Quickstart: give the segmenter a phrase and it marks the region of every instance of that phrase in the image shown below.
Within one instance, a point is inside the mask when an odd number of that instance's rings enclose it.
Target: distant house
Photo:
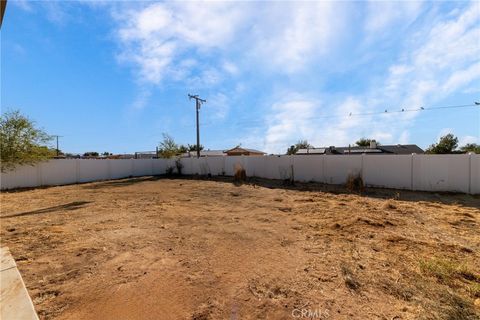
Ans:
[[[414,153],[418,154],[422,154],[425,152],[421,148],[416,145],[411,144],[407,145],[378,145],[373,142],[370,146],[366,147],[353,146],[345,147],[334,147],[334,146],[322,148],[317,148],[299,149],[296,154],[299,155],[319,155],[323,154],[330,155],[347,155],[370,154],[395,154],[399,155],[403,154],[406,155]]]
[[[201,150],[200,153],[200,157],[211,157],[226,156],[225,151],[223,150]],[[182,154],[181,157],[195,157],[197,156],[197,152],[195,151],[189,151],[187,152]]]
[[[229,156],[239,156],[243,155],[248,156],[262,156],[266,154],[267,153],[258,150],[252,149],[243,148],[239,146],[236,147],[229,150],[223,151]]]

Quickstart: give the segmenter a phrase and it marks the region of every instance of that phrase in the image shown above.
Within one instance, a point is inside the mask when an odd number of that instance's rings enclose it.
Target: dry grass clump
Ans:
[[[356,192],[363,192],[364,190],[364,183],[362,178],[360,175],[356,175],[350,174],[347,179],[346,184],[346,188],[351,191]]]
[[[242,182],[246,181],[246,172],[244,168],[240,165],[237,165],[235,166],[234,181],[238,183],[238,182]]]

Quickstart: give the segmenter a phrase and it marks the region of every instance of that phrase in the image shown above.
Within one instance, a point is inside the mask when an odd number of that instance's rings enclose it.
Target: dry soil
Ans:
[[[313,184],[285,185],[279,181],[255,180],[237,186],[229,179],[204,180],[193,178],[172,179],[149,177],[1,193],[1,242],[10,248],[41,319],[298,319],[302,318],[333,319],[478,319],[480,312],[480,197],[467,196],[372,189],[356,194],[342,188]]]

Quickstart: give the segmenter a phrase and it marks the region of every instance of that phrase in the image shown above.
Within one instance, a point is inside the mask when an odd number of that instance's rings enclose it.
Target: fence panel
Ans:
[[[360,155],[344,156],[346,155],[326,155],[324,161],[324,172],[325,178],[324,182],[331,184],[345,184],[349,175],[357,175],[361,174],[362,168],[362,156]]]
[[[292,172],[293,156],[269,156],[265,161],[264,171],[261,176],[265,178],[272,179],[282,179],[280,180],[290,179],[292,176]]]
[[[60,160],[52,160],[47,162],[39,163],[38,166],[40,171],[41,177],[41,185],[51,186],[56,185],[62,185],[76,183],[77,181],[77,170],[78,160],[73,159],[69,159],[64,161]]]
[[[226,175],[229,176],[233,176],[235,172],[235,168],[238,166],[244,167],[243,158],[242,156],[225,156],[225,165],[224,170]]]
[[[395,188],[402,189],[412,189],[412,155],[367,155],[363,157],[363,174],[362,176],[365,184],[370,186]]]
[[[108,165],[110,166],[110,178],[112,179],[116,179],[128,177],[133,176],[133,165],[131,160],[129,159],[118,159],[113,160],[106,160],[104,161],[108,161]]]
[[[1,173],[1,179],[0,181],[2,189],[8,189],[19,188],[41,186],[41,177],[39,173],[39,166],[32,166],[26,165],[18,167],[13,171],[8,171],[4,173]]]
[[[156,175],[160,175],[165,174],[166,170],[166,160],[164,159],[153,159],[153,164],[152,162],[153,170],[153,174]]]
[[[254,157],[245,157],[244,160],[244,168],[248,177],[263,177],[264,175],[266,162],[269,160],[268,157],[260,156],[256,156]]]
[[[473,154],[471,155],[470,156],[470,162],[471,166],[470,173],[470,193],[475,194],[480,194],[480,155]]]
[[[209,170],[212,175],[221,175],[225,174],[225,170],[224,166],[225,162],[225,158],[224,156],[221,156],[217,157],[211,157],[207,158]]]
[[[78,177],[77,182],[85,182],[98,181],[110,179],[108,161],[101,159],[82,159],[78,161]],[[61,161],[70,161],[68,160],[58,160]]]
[[[299,181],[315,181],[333,184],[344,184],[349,174],[362,174],[366,184],[372,186],[432,191],[447,191],[480,194],[480,155],[362,155],[354,156],[332,155],[311,156],[213,157],[181,159],[184,174],[219,175],[223,174],[232,175],[237,164],[245,168],[247,175],[273,179],[290,179],[293,170],[294,178]],[[34,166],[20,166],[14,171],[1,173],[1,190],[6,189],[47,185],[59,185],[80,182],[86,182],[156,174],[165,174],[167,168],[172,167],[176,173],[175,159],[138,159],[116,160],[78,159],[59,159],[38,164]]]
[[[308,182],[312,181],[319,182],[324,182],[324,175],[323,164],[325,156],[321,155],[314,155],[310,156],[306,155],[307,156],[297,155],[299,156],[294,156],[293,160],[294,172],[294,176],[295,180],[299,181]]]
[[[436,191],[469,192],[470,174],[470,166],[469,155],[413,155],[413,190]]]
[[[153,174],[153,165],[152,163],[153,159],[136,159],[134,160],[133,161],[133,176],[137,177],[151,175]]]

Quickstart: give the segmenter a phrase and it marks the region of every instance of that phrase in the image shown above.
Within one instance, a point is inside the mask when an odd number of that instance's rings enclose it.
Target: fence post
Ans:
[[[414,159],[415,153],[412,153],[411,156],[411,172],[410,176],[411,182],[411,188],[410,188],[413,192],[414,188]]]
[[[228,156],[223,156],[222,159],[223,160],[222,163],[222,172],[225,176],[226,175],[226,171],[225,167],[226,157]]]
[[[111,180],[112,179],[111,168],[111,164],[109,159],[106,159],[103,161],[107,161],[107,172],[108,180]]]
[[[36,166],[37,182],[37,186],[42,186],[43,181],[42,176],[41,163],[38,163]]]
[[[366,185],[366,179],[364,175],[364,158],[365,154],[363,152],[361,155],[361,170],[360,175],[365,185]]]
[[[472,154],[474,153],[470,152],[468,153],[469,159],[469,178],[468,193],[471,194],[472,194]]]
[[[322,181],[323,183],[327,183],[325,167],[325,163],[326,155],[324,154],[321,155],[322,163]]]
[[[80,162],[79,164],[80,159],[76,159],[74,160],[75,162],[75,177],[76,183],[79,183],[80,177]]]

